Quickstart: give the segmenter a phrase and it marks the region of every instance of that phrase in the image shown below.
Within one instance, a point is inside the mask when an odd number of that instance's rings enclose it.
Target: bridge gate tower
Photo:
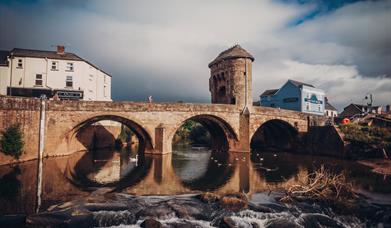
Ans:
[[[209,89],[211,93],[211,103],[230,104],[235,104],[241,108],[252,106],[252,62],[254,61],[254,57],[239,45],[236,45],[222,52],[208,65],[210,69]]]

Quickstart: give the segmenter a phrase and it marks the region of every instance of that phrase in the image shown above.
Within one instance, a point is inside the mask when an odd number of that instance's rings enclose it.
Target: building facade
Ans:
[[[252,106],[252,62],[254,61],[254,57],[239,45],[236,45],[222,52],[208,65],[210,69],[209,88],[211,95],[211,103],[231,104],[235,104],[242,107]]]
[[[327,97],[325,97],[325,116],[330,117],[336,117],[338,116],[338,112],[336,108],[332,105],[329,102]]]
[[[316,88],[312,85],[292,80],[288,80],[280,89],[267,90],[260,95],[260,105],[263,106],[270,107],[293,110],[307,113],[320,115],[324,115],[325,105],[325,91]]]
[[[347,118],[351,118],[358,117],[362,115],[369,114],[381,114],[382,112],[382,106],[373,106],[354,104],[352,103],[344,108],[344,110],[340,113],[340,117]]]
[[[50,98],[55,97],[60,99],[79,100],[111,101],[111,76],[91,63],[72,53],[66,53],[64,46],[58,46],[56,51],[48,51],[21,49],[16,48],[10,51],[0,51],[0,94],[12,96],[39,97],[43,94]]]

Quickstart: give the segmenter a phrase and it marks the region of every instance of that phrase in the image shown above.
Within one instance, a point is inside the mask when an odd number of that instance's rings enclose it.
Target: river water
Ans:
[[[183,146],[175,148],[174,154],[161,156],[151,155],[137,155],[136,149],[126,148],[120,151],[110,150],[80,151],[69,156],[44,159],[43,168],[42,203],[39,211],[44,212],[64,203],[82,201],[87,199],[93,202],[105,203],[106,199],[99,196],[109,192],[115,193],[117,197],[138,197],[143,200],[147,199],[162,200],[174,200],[181,197],[204,192],[212,192],[220,195],[236,193],[244,193],[253,204],[274,203],[273,195],[279,193],[284,188],[307,180],[307,175],[322,165],[336,173],[344,173],[352,183],[356,191],[367,196],[374,205],[391,205],[391,177],[373,173],[366,167],[355,162],[323,157],[280,152],[253,151],[249,154],[222,152],[212,152],[206,148]],[[0,214],[33,214],[37,206],[37,160],[12,165],[0,166]],[[258,225],[264,225],[266,220],[283,213],[286,218],[290,216],[297,219],[295,213],[278,212],[270,213],[269,217],[252,210],[247,210],[231,215],[237,226],[247,227],[249,219],[255,220],[260,217]],[[118,219],[123,216],[123,212],[113,212],[118,221],[111,223],[95,223],[95,225],[118,225],[122,223],[133,223],[126,220]],[[337,220],[345,225],[358,226],[364,224],[355,218],[351,218],[343,223],[343,219]],[[199,218],[193,225],[209,227],[214,224]],[[179,219],[174,216],[162,218],[162,223],[167,225],[171,219]],[[93,216],[100,217],[99,213],[108,212],[106,209]],[[134,223],[140,224],[137,218]]]

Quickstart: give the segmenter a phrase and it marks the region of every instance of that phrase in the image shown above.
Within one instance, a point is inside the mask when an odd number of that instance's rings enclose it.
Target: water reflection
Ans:
[[[136,152],[138,148],[134,149],[127,147],[121,150],[105,149],[94,150],[92,151],[75,153],[69,157],[66,172],[67,177],[77,185],[81,187],[115,187],[119,181],[130,174],[138,166],[142,167],[145,166],[145,158],[141,153],[140,155]]]
[[[386,193],[391,197],[391,179],[371,172],[365,167],[354,162],[323,157],[298,155],[283,153],[270,153],[259,151],[248,154],[225,152],[216,153],[205,149],[196,149],[186,148],[178,149],[171,155],[158,156],[137,154],[137,149],[127,148],[120,151],[110,150],[100,150],[75,153],[68,157],[50,158],[44,160],[43,183],[43,210],[54,204],[88,196],[94,190],[105,187],[107,191],[114,191],[139,195],[172,195],[208,191],[220,193],[246,192],[250,198],[254,193],[283,188],[301,181],[306,181],[307,174],[323,164],[337,173],[344,172],[357,188],[365,191]],[[13,166],[0,166],[0,204],[5,206],[0,208],[0,214],[33,212],[36,198],[36,161],[32,161]]]
[[[297,161],[292,161],[292,159],[286,157],[287,155],[282,156],[276,153],[270,153],[258,151],[254,151],[251,155],[251,160],[254,168],[259,175],[260,176],[264,177],[266,182],[271,183],[275,183],[284,182],[297,175],[299,171],[300,165]]]
[[[212,152],[206,148],[185,148],[176,148],[173,153],[173,157],[172,164],[174,171],[181,181],[184,186],[192,190],[211,191],[215,190],[227,183],[232,176],[235,164],[230,162],[228,152]]]

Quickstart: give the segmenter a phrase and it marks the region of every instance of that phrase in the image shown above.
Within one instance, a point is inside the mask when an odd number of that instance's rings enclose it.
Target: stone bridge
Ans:
[[[211,135],[213,149],[240,152],[249,152],[251,143],[259,131],[269,129],[269,132],[281,137],[285,135],[291,137],[295,137],[308,131],[309,126],[320,122],[322,117],[315,116],[293,111],[261,107],[250,107],[243,110],[236,105],[222,104],[155,103],[125,102],[62,101],[43,100],[32,98],[22,98],[0,97],[0,130],[4,131],[8,127],[15,123],[21,124],[25,141],[25,153],[21,158],[26,160],[36,158],[39,142],[39,135],[44,136],[44,156],[66,155],[89,147],[77,138],[78,132],[90,125],[102,120],[111,120],[119,122],[129,127],[138,137],[141,150],[146,153],[157,154],[167,154],[172,152],[172,140],[175,133],[186,120],[195,120],[207,128]],[[39,126],[42,121],[44,129],[40,131]]]

